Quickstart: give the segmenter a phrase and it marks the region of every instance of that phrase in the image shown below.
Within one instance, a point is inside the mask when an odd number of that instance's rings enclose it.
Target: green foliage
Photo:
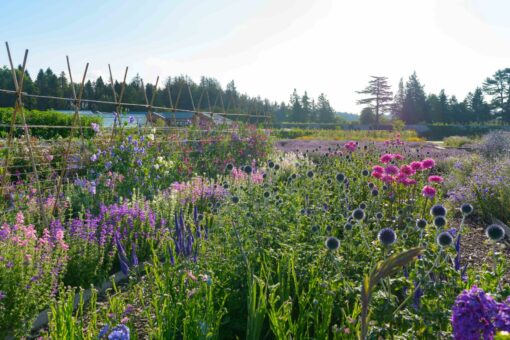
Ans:
[[[72,126],[74,121],[74,115],[53,111],[24,110],[27,125],[36,125],[41,127],[31,127],[30,132],[31,136],[43,139],[51,139],[60,137],[65,138],[70,135],[71,129],[66,127]],[[92,138],[96,133],[90,128],[92,123],[101,124],[103,119],[99,117],[81,116],[77,125],[86,127],[82,129],[85,138]],[[7,136],[11,122],[14,108],[0,108],[0,124],[8,126],[0,127],[0,135]],[[20,113],[18,112],[16,119],[16,125],[22,125],[22,118]],[[20,137],[23,133],[23,127],[16,128],[15,136]],[[77,138],[80,134],[77,130],[74,134]]]
[[[444,145],[448,147],[453,147],[458,148],[466,145],[471,144],[475,141],[474,140],[468,137],[460,136],[451,136],[443,139]]]

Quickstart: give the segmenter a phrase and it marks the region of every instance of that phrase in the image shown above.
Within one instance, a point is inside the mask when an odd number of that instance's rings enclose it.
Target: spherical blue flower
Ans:
[[[446,216],[447,210],[443,205],[437,204],[432,207],[430,211],[430,214],[435,217],[440,216]]]
[[[353,225],[351,223],[347,223],[344,225],[344,229],[348,231],[352,230],[353,229]]]
[[[237,196],[232,196],[232,202],[235,204],[239,203],[239,197]]]
[[[447,222],[444,216],[438,216],[434,218],[434,224],[436,227],[441,228],[445,226]]]
[[[341,173],[340,173],[336,175],[336,180],[339,182],[343,182],[345,179],[345,175]]]
[[[246,165],[245,167],[244,165],[244,170],[247,174],[251,174],[252,172],[252,167],[250,165]]]
[[[393,229],[389,228],[385,228],[381,230],[380,230],[378,234],[378,239],[380,243],[386,246],[389,246],[396,242],[397,237],[396,234]]]
[[[311,170],[307,172],[307,176],[308,178],[312,178],[314,175],[313,170],[312,172]]]
[[[424,229],[427,225],[427,221],[424,219],[418,219],[416,222],[416,227],[420,229]]]
[[[495,242],[498,242],[504,239],[505,235],[505,231],[503,227],[499,225],[495,224],[494,224],[487,226],[486,232],[486,236],[490,239]]]
[[[328,237],[325,243],[326,246],[329,250],[334,251],[338,249],[340,245],[340,241],[335,237],[331,237],[333,236],[329,237]]]
[[[463,214],[464,215],[466,216],[471,214],[473,211],[473,206],[470,204],[466,204],[468,203],[461,205],[461,210]]]
[[[440,247],[447,247],[453,244],[453,236],[448,232],[442,232],[440,233],[439,233],[436,239],[437,243]]]
[[[359,208],[358,208],[354,210],[352,214],[352,217],[357,220],[363,220],[365,216],[363,209]]]

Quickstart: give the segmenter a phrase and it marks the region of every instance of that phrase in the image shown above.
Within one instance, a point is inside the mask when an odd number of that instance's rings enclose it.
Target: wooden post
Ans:
[[[122,122],[121,118],[122,100],[125,88],[128,69],[128,67],[126,67],[124,75],[123,82],[121,86],[121,91],[118,97],[117,98],[117,94],[115,90],[113,78],[110,64],[108,64],[110,78],[111,86],[116,106],[116,112],[118,116],[117,116],[114,120],[114,124],[112,129],[111,138],[111,142],[113,142],[116,130],[117,120],[116,118],[118,117],[119,122],[119,126],[121,130],[121,135],[122,133]]]
[[[38,174],[32,146],[30,138],[30,133],[26,122],[26,118],[23,109],[22,92],[24,80],[26,61],[28,54],[28,48],[25,52],[24,60],[22,70],[22,72],[19,77],[20,79],[18,80],[12,59],[9,46],[6,41],[6,46],[10,65],[14,84],[16,92],[16,105],[21,115],[27,146],[29,151],[29,155],[31,160],[32,168],[35,178],[35,183],[38,193],[40,213],[44,223],[47,224],[47,221],[44,210],[44,206],[42,193]]]
[[[58,180],[57,185],[55,201],[52,211],[52,214],[54,214],[57,208],[58,203],[62,185],[62,183],[67,174],[67,168],[70,151],[75,129],[78,124],[81,132],[82,148],[84,143],[83,138],[83,132],[82,127],[80,123],[80,116],[79,112],[81,107],[81,101],[83,94],[86,76],[88,71],[89,63],[86,64],[85,69],[80,86],[78,96],[76,93],[75,87],[73,81],[69,58],[70,57],[66,56],[67,63],[70,80],[73,96],[75,108],[75,114],[74,112],[73,122],[64,155],[63,166],[61,171],[61,175]]]

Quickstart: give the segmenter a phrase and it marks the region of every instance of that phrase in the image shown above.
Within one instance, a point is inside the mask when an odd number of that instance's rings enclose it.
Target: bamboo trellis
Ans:
[[[171,85],[167,86],[169,101],[169,107],[154,105],[159,81],[158,75],[149,101],[146,88],[142,81],[142,85],[145,103],[133,103],[123,102],[127,78],[128,66],[125,70],[119,93],[115,90],[115,84],[110,64],[108,64],[110,84],[114,101],[88,99],[83,97],[89,63],[87,63],[77,91],[73,78],[69,57],[66,55],[67,69],[73,97],[63,97],[25,92],[23,87],[25,78],[28,53],[26,49],[18,75],[13,63],[9,43],[5,43],[14,85],[14,90],[0,88],[0,92],[13,95],[15,100],[10,124],[0,124],[0,127],[9,128],[5,146],[0,146],[5,152],[0,193],[9,187],[9,169],[24,169],[26,166],[11,165],[11,160],[26,159],[26,156],[13,156],[16,129],[22,127],[32,172],[18,172],[17,176],[33,174],[38,194],[38,202],[42,217],[45,218],[44,206],[42,192],[51,188],[55,189],[55,202],[50,212],[54,212],[60,198],[64,181],[70,169],[83,169],[84,129],[90,129],[90,126],[82,126],[80,112],[83,104],[106,104],[113,105],[117,113],[112,127],[103,129],[111,131],[111,137],[102,139],[106,143],[112,143],[116,134],[120,133],[122,138],[123,128],[121,113],[123,107],[129,108],[138,107],[147,109],[145,127],[150,124],[152,128],[169,132],[176,131],[183,131],[187,133],[188,129],[179,127],[161,127],[153,126],[154,119],[153,115],[156,110],[173,111],[175,120],[175,111],[192,113],[196,116],[203,115],[212,119],[216,116],[225,117],[245,117],[248,122],[255,118],[258,123],[260,117],[267,123],[268,119],[268,113],[259,114],[258,107],[255,114],[239,113],[239,109],[232,91],[227,109],[221,91],[219,91],[212,106],[208,86],[204,86],[197,103],[193,96],[189,78],[185,78],[178,91],[175,102],[172,100]],[[23,98],[32,98],[62,101],[70,103],[74,110],[71,126],[27,125],[23,104]],[[32,128],[71,129],[66,141],[61,142],[64,149],[61,167],[57,169],[44,169],[45,163],[36,161],[35,150],[44,149],[45,146],[32,144],[30,130]],[[179,108],[183,87],[187,87],[187,91],[192,109]],[[38,174],[47,172],[61,173],[55,180],[41,181]],[[78,129],[81,142],[81,152],[72,153],[72,145]],[[167,140],[168,143],[185,143],[214,141],[206,139],[191,140],[187,138],[181,141]],[[219,101],[221,112],[213,112]],[[45,145],[57,144],[57,141],[45,141]],[[21,116],[21,125],[15,122]],[[41,184],[49,184],[49,187],[42,187]],[[207,106],[206,110],[201,110],[203,106]],[[229,133],[229,129],[221,133]],[[79,159],[71,161],[71,157]]]

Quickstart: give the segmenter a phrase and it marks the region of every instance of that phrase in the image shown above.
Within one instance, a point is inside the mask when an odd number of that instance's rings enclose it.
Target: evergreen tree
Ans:
[[[334,112],[333,108],[331,106],[329,101],[326,97],[324,93],[321,93],[318,98],[317,110],[318,122],[323,123],[332,123],[335,121]]]
[[[408,124],[413,124],[425,121],[425,114],[427,110],[426,99],[424,89],[419,80],[415,71],[410,77],[406,84],[406,91],[401,119]]]
[[[510,121],[510,68],[500,70],[496,71],[492,77],[487,78],[483,84],[483,88],[486,93],[491,96],[491,104],[493,109],[496,114],[502,117],[502,119],[508,122]]]
[[[393,101],[391,108],[393,118],[397,118],[402,119],[403,108],[404,104],[405,96],[405,89],[403,81],[403,79],[401,78],[398,85],[398,89]]]
[[[369,95],[368,97],[357,101],[357,104],[362,105],[369,105],[373,108],[375,115],[375,122],[377,126],[380,120],[380,116],[382,115],[390,109],[393,94],[390,89],[392,89],[388,83],[387,77],[377,76],[371,76],[372,79],[369,81],[369,85],[362,91],[359,91],[356,93]]]
[[[478,86],[473,93],[468,94],[467,99],[468,107],[471,112],[471,116],[472,120],[479,122],[487,121],[491,119],[490,106],[485,100],[482,89]]]

